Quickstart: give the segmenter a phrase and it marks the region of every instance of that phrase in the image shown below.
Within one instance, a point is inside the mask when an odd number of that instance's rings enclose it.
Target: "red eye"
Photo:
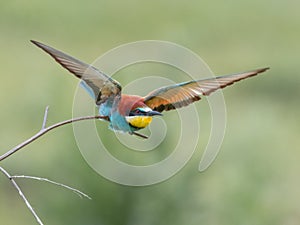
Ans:
[[[142,111],[138,109],[135,109],[135,113],[140,114],[142,113]]]

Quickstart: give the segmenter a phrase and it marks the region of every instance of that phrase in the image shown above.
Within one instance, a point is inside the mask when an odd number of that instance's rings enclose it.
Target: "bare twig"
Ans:
[[[25,141],[20,144],[16,146],[12,149],[0,156],[0,161],[1,161],[13,154],[27,145],[31,143],[48,132],[58,127],[68,124],[84,120],[101,119],[107,120],[108,118],[105,116],[88,116],[76,118],[71,119],[60,122],[59,122],[48,127],[45,127],[47,119],[48,111],[48,107],[46,107],[43,123],[42,129],[34,135]]]
[[[44,117],[41,130],[45,129],[46,127],[47,120],[49,108],[49,106],[46,106],[45,113],[44,112]]]
[[[47,120],[48,116],[49,106],[47,106],[45,110],[43,121],[42,125],[41,130],[31,137],[7,152],[0,156],[0,161],[4,160],[5,159],[18,151],[42,136],[48,132],[56,128],[61,126],[79,121],[85,120],[100,119],[108,120],[108,118],[103,116],[88,116],[76,118],[71,119],[60,122],[59,122],[48,127],[47,126]],[[36,179],[34,180],[44,181],[63,187],[72,191],[79,195],[81,197],[85,197],[89,199],[91,199],[89,196],[82,192],[76,189],[60,183],[49,180],[49,179],[37,177],[21,175],[22,176],[12,176],[2,167],[0,167],[0,172],[2,172],[11,182],[25,203],[27,207],[33,215],[38,223],[38,224],[43,225],[42,221],[40,219],[28,201],[18,185],[15,181],[14,179],[19,178]]]
[[[36,213],[33,208],[30,204],[28,200],[27,200],[25,196],[18,185],[15,181],[13,177],[4,169],[2,168],[4,167],[0,167],[0,171],[9,179],[15,188],[18,192],[20,196],[23,200],[25,203],[27,207],[31,212],[35,218],[38,223],[38,224],[43,225],[42,221],[41,220]]]
[[[36,177],[32,176],[20,175],[14,175],[10,177],[13,178],[21,178],[32,179],[42,181],[48,182],[55,185],[63,187],[72,191],[79,195],[81,197],[85,197],[91,200],[91,197],[84,193],[76,189],[71,187],[64,184],[53,181],[46,178]]]

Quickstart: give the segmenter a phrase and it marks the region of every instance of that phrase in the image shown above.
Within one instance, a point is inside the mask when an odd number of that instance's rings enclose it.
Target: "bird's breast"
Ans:
[[[132,126],[136,128],[137,128],[141,129],[146,127],[151,123],[152,119],[152,117],[150,116],[127,116],[125,117],[127,122]]]

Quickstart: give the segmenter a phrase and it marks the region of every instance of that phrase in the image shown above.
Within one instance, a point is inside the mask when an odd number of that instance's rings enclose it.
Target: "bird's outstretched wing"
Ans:
[[[86,88],[90,88],[92,90],[86,90],[91,93],[95,99],[97,105],[101,104],[110,98],[113,98],[121,94],[121,85],[117,81],[106,75],[100,71],[96,68],[83,62],[68,55],[62,52],[51,47],[36,41],[31,40],[31,42],[42,49],[50,55],[60,64],[65,68],[72,73],[77,77],[86,83],[82,85]]]
[[[192,103],[201,99],[201,96],[206,96],[219,89],[230,85],[236,82],[256,75],[265,71],[270,68],[263,68],[250,71],[236,74],[221,76],[215,78],[211,78],[193,81],[186,82],[159,88],[149,93],[144,99],[145,104],[149,106],[152,109],[159,112],[166,111],[186,106]]]

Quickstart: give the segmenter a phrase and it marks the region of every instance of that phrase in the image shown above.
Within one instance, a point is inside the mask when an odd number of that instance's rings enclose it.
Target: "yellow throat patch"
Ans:
[[[150,116],[127,116],[126,119],[127,122],[134,127],[139,128],[144,128],[150,124],[152,120],[152,117]]]

